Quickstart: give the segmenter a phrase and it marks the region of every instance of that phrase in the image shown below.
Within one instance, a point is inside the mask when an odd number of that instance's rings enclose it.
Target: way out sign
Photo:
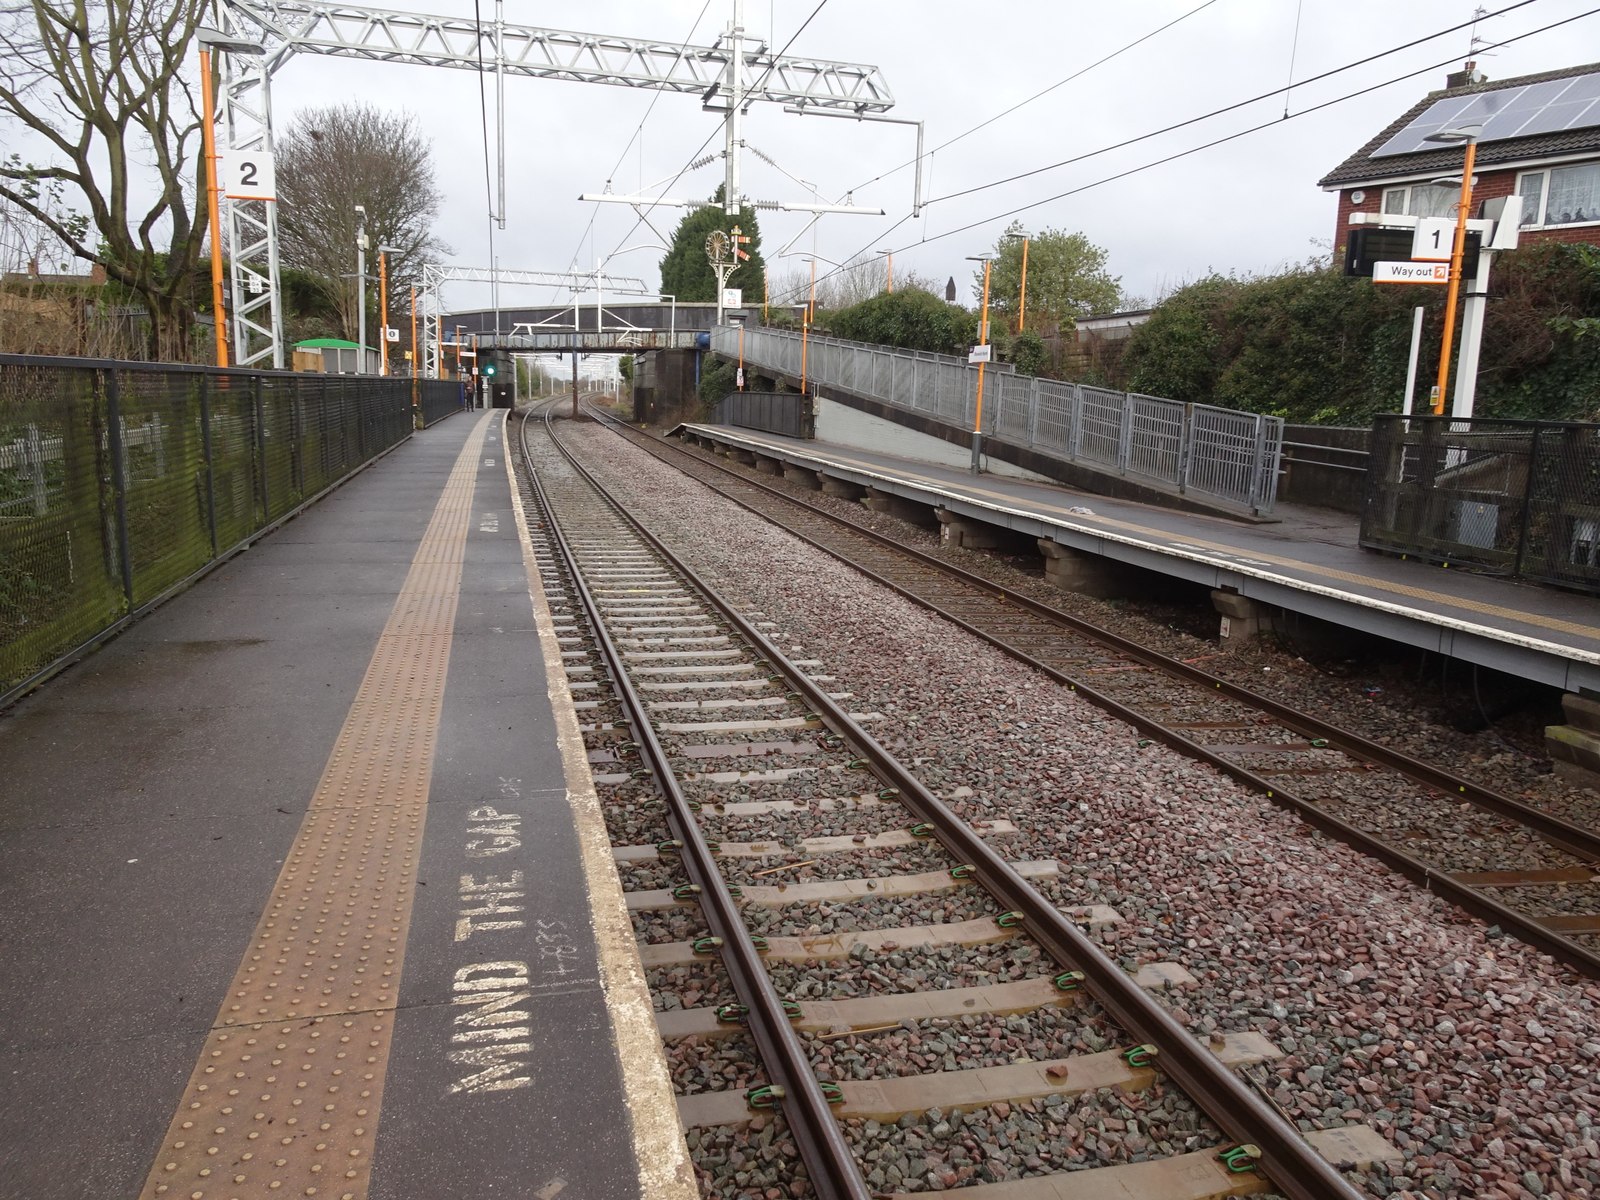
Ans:
[[[237,200],[255,200],[276,201],[274,156],[268,151],[238,151],[228,153],[224,160],[225,173],[224,192],[227,198]]]
[[[1450,268],[1448,263],[1423,262],[1381,261],[1373,264],[1373,283],[1444,284],[1449,282]]]

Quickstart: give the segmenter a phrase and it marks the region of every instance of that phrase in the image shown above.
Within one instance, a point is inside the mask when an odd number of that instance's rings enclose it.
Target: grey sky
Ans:
[[[954,273],[966,299],[971,255],[990,246],[1007,222],[997,215],[1283,115],[1282,95],[1218,118],[1015,183],[947,201],[940,196],[1105,146],[1283,85],[1291,73],[1299,80],[1472,18],[1474,0],[1216,0],[1174,27],[931,158],[924,217],[894,226],[911,208],[911,171],[867,183],[913,155],[911,129],[787,115],[774,105],[755,105],[746,124],[746,141],[832,199],[854,187],[856,203],[887,209],[888,217],[826,216],[816,236],[819,256],[838,260],[865,247],[894,249],[896,274],[910,269],[941,282]],[[1183,159],[1031,209],[1018,218],[1029,228],[1080,230],[1107,251],[1130,296],[1148,297],[1211,270],[1265,271],[1310,255],[1333,236],[1334,198],[1316,187],[1316,179],[1427,91],[1444,86],[1445,66]],[[877,64],[897,98],[893,116],[925,120],[929,148],[1202,4],[1204,0],[1142,0],[1120,3],[918,0],[827,0],[790,53]],[[509,223],[495,238],[504,267],[584,270],[618,249],[655,241],[626,206],[580,204],[580,192],[630,191],[677,172],[709,135],[709,151],[721,150],[720,121],[690,97],[595,85],[513,78],[507,80]],[[274,104],[280,128],[300,109],[357,99],[413,112],[432,143],[446,202],[438,230],[461,264],[487,265],[489,253],[477,76],[473,72],[304,56],[290,59],[274,80]],[[505,17],[514,22],[681,42],[689,37],[704,0],[559,4],[509,0]],[[1600,59],[1600,16],[1592,16],[1476,57],[1491,79]],[[1469,55],[1469,32],[1464,29],[1293,92],[1290,113],[1446,60],[1457,66]],[[1594,8],[1592,0],[1538,0],[1478,26],[1480,39],[1500,41]],[[816,6],[816,0],[748,0],[746,30],[782,46]],[[749,153],[743,165],[746,192],[757,199],[803,200],[802,187]],[[802,228],[799,214],[763,213],[762,230],[769,255]],[[631,250],[611,262],[610,270],[656,281],[659,250]],[[711,0],[690,40],[707,45],[730,19],[731,0]],[[721,179],[721,161],[687,174],[670,190],[677,195],[707,195]],[[472,0],[412,0],[415,10],[471,16]],[[446,305],[458,309],[487,299],[470,285],[452,285]],[[506,290],[501,303],[547,301],[551,293]],[[654,98],[654,110],[614,176],[610,172]],[[683,210],[656,209],[651,220],[668,234]],[[981,220],[980,226],[952,236],[936,235]],[[773,264],[776,271],[801,269],[796,259]],[[1492,11],[1513,0],[1485,0]]]

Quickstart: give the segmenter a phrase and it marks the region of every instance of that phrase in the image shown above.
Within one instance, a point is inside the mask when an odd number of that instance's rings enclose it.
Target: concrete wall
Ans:
[[[696,359],[700,352],[691,350],[662,350],[636,356],[633,392],[634,420],[660,426],[671,427],[685,420],[697,419],[700,410],[696,382]]]
[[[947,466],[968,467],[971,461],[971,450],[817,395],[815,399],[815,435],[818,440],[869,447],[874,451]],[[984,468],[987,473],[1046,483],[1059,482],[1003,461],[985,456]]]
[[[1330,508],[1350,513],[1361,513],[1367,481],[1367,454],[1371,438],[1371,429],[1291,425],[1285,428],[1283,466],[1279,481],[1278,498],[1282,502]]]

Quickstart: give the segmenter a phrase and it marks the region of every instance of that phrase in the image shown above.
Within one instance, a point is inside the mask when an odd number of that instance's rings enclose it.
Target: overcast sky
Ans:
[[[1470,55],[1470,31],[1464,28],[1291,92],[1286,121],[1282,93],[1231,113],[1109,153],[959,198],[940,197],[1117,143],[1276,88],[1302,80],[1472,19],[1474,0],[1134,0],[1113,4],[1031,0],[825,0],[788,53],[877,65],[897,100],[890,116],[924,121],[930,150],[1076,71],[1083,75],[930,157],[923,216],[911,220],[912,171],[875,178],[913,157],[912,129],[789,115],[770,103],[751,107],[745,140],[833,200],[853,188],[855,203],[886,210],[886,217],[825,216],[815,237],[818,256],[839,261],[863,249],[893,249],[897,276],[910,269],[939,282],[954,274],[966,300],[972,266],[963,257],[990,248],[1016,207],[1026,227],[1080,231],[1104,249],[1129,298],[1150,298],[1208,271],[1268,271],[1326,248],[1334,233],[1335,201],[1315,181],[1421,96]],[[609,271],[657,281],[658,249],[628,249],[656,241],[626,206],[582,204],[578,193],[637,190],[678,172],[709,137],[707,152],[721,150],[720,117],[700,110],[699,98],[593,84],[508,78],[508,226],[495,237],[502,267],[587,270],[619,249]],[[437,230],[462,265],[489,264],[488,204],[475,72],[300,55],[289,59],[274,79],[274,107],[280,129],[301,109],[357,99],[414,113],[432,144],[445,202]],[[732,0],[590,0],[582,4],[507,0],[507,22],[708,45],[731,19]],[[1472,55],[1492,79],[1600,60],[1600,16]],[[1502,42],[1596,7],[1592,0],[1536,0],[1478,24],[1483,42]],[[817,0],[748,0],[747,34],[783,46],[818,5]],[[806,200],[802,186],[748,152],[742,165],[746,194],[760,200]],[[762,234],[769,256],[804,227],[800,214],[762,213]],[[722,178],[721,160],[687,174],[670,189],[674,195],[707,196]],[[1121,179],[1107,177],[1260,124],[1272,127]],[[473,0],[417,0],[417,11],[471,16]],[[1419,70],[1423,73],[1297,118],[1302,110]],[[453,285],[446,306],[468,308],[487,298],[469,285]],[[548,302],[549,291],[503,289],[502,304]],[[1090,64],[1178,18],[1178,23],[1099,67]],[[650,219],[668,235],[683,211],[657,208]],[[773,264],[775,272],[804,269],[798,258]],[[484,19],[494,16],[494,0],[480,0]],[[1485,0],[1492,12],[1516,0]],[[655,99],[641,136],[628,144]]]

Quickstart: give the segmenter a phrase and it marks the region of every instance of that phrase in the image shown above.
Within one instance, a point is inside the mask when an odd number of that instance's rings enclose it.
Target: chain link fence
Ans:
[[[1020,375],[1008,364],[990,364],[985,373],[983,434],[1064,459],[1150,480],[1184,493],[1201,493],[1263,514],[1275,506],[1284,422],[1279,418]],[[745,327],[742,356],[746,365],[930,415],[965,429],[974,428],[977,369],[953,356],[899,350],[827,337],[802,337],[786,331]],[[738,327],[712,329],[711,349],[733,359],[741,353]]]
[[[108,361],[0,355],[0,702],[114,626],[410,434],[414,422],[410,382],[402,379],[256,372]]]
[[[1434,561],[1474,566],[1507,575],[1600,594],[1600,424],[1425,417],[1382,416],[1375,418],[1360,536],[1362,547]]]

